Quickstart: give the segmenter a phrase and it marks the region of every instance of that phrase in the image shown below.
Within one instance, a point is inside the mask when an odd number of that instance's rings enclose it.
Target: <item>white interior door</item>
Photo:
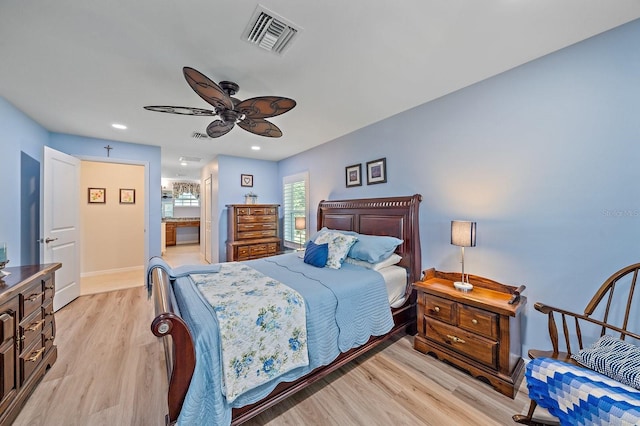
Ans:
[[[212,177],[210,176],[206,179],[205,179],[203,199],[204,205],[204,220],[205,224],[204,229],[204,247],[205,259],[207,263],[212,263],[211,246],[211,204],[212,182]]]
[[[80,295],[79,222],[79,199],[80,160],[76,158],[44,146],[43,181],[43,236],[41,240],[44,263],[62,262],[62,268],[56,272],[56,290],[53,305],[54,310],[58,310],[76,298]]]

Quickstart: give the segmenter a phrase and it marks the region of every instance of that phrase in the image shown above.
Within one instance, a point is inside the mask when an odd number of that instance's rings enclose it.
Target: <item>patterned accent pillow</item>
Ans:
[[[606,335],[605,335],[589,347],[581,350],[576,354],[572,354],[572,358],[582,365],[629,386],[640,389],[640,347],[634,345],[628,342]]]
[[[336,232],[332,232],[324,232],[315,239],[315,244],[319,244],[328,243],[328,256],[326,266],[333,269],[340,269],[352,245],[357,241],[357,237]]]
[[[316,244],[312,241],[309,241],[305,250],[303,259],[304,263],[306,263],[316,267],[323,268],[326,264],[328,256],[328,243],[320,244]]]

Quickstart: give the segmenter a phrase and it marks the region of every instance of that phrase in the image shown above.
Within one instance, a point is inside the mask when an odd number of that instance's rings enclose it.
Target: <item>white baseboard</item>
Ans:
[[[128,272],[144,271],[144,265],[139,265],[141,266],[136,266],[124,268],[119,268],[106,270],[87,272],[81,272],[81,278],[85,277],[100,276],[98,275],[112,274]]]

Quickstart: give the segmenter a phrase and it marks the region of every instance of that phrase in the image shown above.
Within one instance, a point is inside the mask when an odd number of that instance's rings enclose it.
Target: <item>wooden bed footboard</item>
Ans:
[[[394,325],[391,331],[385,335],[371,337],[367,343],[340,355],[330,364],[319,368],[293,382],[279,384],[270,395],[254,404],[232,410],[232,425],[243,423],[291,395],[319,380],[359,356],[382,343],[395,334],[405,332],[416,334],[416,296],[411,284],[420,278],[421,264],[421,253],[418,220],[418,209],[422,196],[416,193],[414,196],[334,201],[322,201],[318,208],[318,230],[325,226],[335,229],[356,231],[365,234],[394,236],[405,241],[395,250],[402,258],[400,265],[407,269],[407,286],[404,305],[392,310]],[[167,426],[175,423],[182,407],[195,367],[195,349],[191,333],[180,315],[169,276],[164,269],[157,267],[151,271],[150,276],[154,297],[156,316],[151,325],[152,332],[163,339],[169,381]]]
[[[151,325],[152,333],[159,337],[164,337],[163,341],[167,371],[167,376],[169,380],[168,399],[168,414],[166,418],[166,425],[175,423],[181,410],[195,367],[195,351],[192,336],[186,324],[180,316],[175,300],[168,275],[162,268],[154,268],[151,272],[151,277],[154,296],[155,312],[156,316]]]

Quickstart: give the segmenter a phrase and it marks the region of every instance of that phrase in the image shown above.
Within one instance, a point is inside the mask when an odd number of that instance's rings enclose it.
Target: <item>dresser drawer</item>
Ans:
[[[269,230],[274,230],[278,227],[275,222],[271,222],[267,223],[242,223],[237,226],[238,232],[249,232]]]
[[[450,300],[426,294],[423,294],[424,299],[423,301],[425,314],[430,317],[438,319],[447,323],[455,325],[456,317],[456,303]]]
[[[55,290],[54,280],[53,276],[48,276],[47,278],[42,281],[43,288],[44,294],[44,302],[45,304],[48,299],[53,300],[53,298]]]
[[[21,371],[20,378],[21,386],[24,385],[25,380],[31,377],[32,372],[38,365],[43,358],[45,348],[41,339],[37,339],[37,341],[20,354],[19,358],[20,370]]]
[[[462,328],[471,332],[479,334],[491,339],[498,339],[498,315],[484,310],[464,305],[458,305],[458,320],[457,325]]]
[[[255,256],[262,256],[268,254],[268,248],[269,250],[268,244],[258,244],[250,246],[250,256],[254,257]]]
[[[45,321],[42,315],[42,311],[39,309],[35,311],[28,317],[22,320],[19,324],[18,334],[20,339],[19,351],[22,351],[26,347],[31,346],[34,341],[39,340]]]
[[[42,282],[38,281],[36,285],[34,285],[20,293],[20,320],[28,316],[41,307],[43,300],[43,295],[44,295]]]
[[[441,322],[437,320],[427,319],[425,329],[427,338],[458,352],[481,363],[494,369],[497,369],[497,353],[498,345],[496,341],[487,339],[464,330]]]
[[[276,237],[276,228],[271,230],[260,230],[244,232],[238,232],[237,239],[240,240],[253,239],[269,237]]]
[[[274,207],[256,207],[245,206],[241,207],[236,207],[235,212],[238,217],[243,216],[254,216],[275,215],[278,210]]]
[[[45,349],[45,353],[53,346],[53,342],[55,337],[55,330],[53,322],[48,322],[45,326],[43,331],[41,335],[42,337],[42,345]]]
[[[250,254],[250,246],[240,246],[237,248],[237,252],[238,260],[245,260],[249,258]]]
[[[54,322],[54,316],[53,305],[52,300],[47,300],[41,309],[42,309],[43,319],[45,320],[45,324],[47,324],[51,322]]]
[[[256,223],[276,223],[277,219],[275,215],[254,215],[250,216],[237,216],[237,224]]]

